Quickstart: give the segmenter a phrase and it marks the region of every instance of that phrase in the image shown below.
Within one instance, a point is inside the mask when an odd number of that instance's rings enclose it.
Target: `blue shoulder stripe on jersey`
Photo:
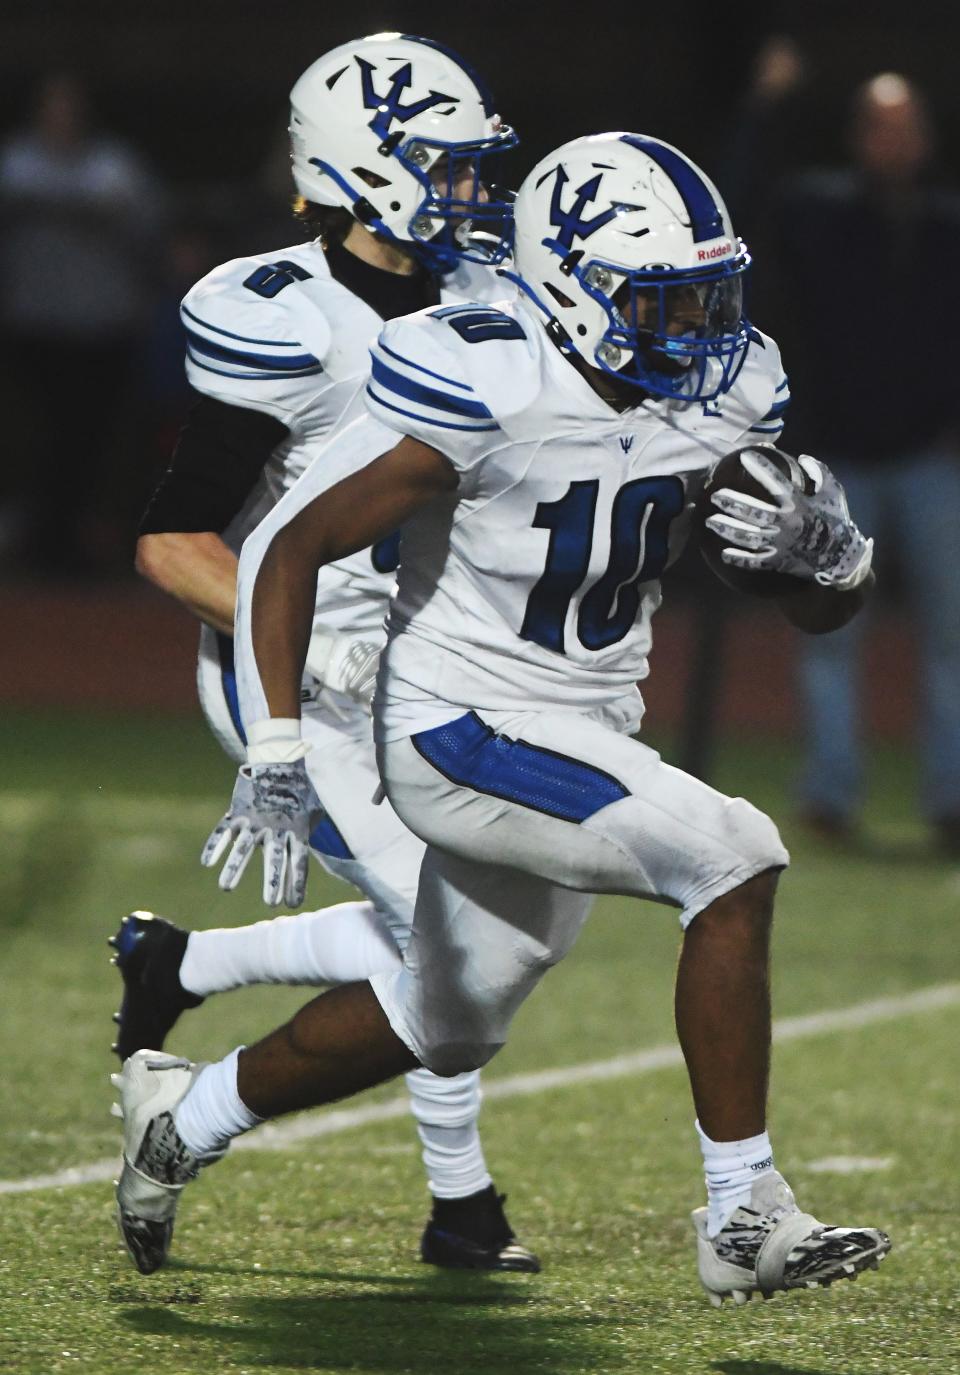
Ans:
[[[622,135],[622,141],[642,151],[663,169],[675,184],[689,213],[695,243],[723,237],[726,233],[720,208],[706,183],[693,166],[677,152],[657,141],[640,136]]]
[[[762,422],[772,420],[784,413],[790,404],[790,398],[788,397],[773,405],[769,411],[761,418]]]
[[[508,319],[513,319],[492,305],[468,302],[455,304],[430,310],[428,313],[431,318],[442,319],[462,314],[487,314]]]
[[[789,386],[789,378],[785,375],[782,380],[775,389],[775,392],[778,393],[782,391]]]
[[[319,366],[319,360],[309,352],[292,356],[278,357],[232,348],[211,342],[187,327],[186,334],[192,347],[207,356],[221,362],[232,363],[239,366],[254,366],[273,371],[307,369]]]
[[[749,427],[750,432],[756,432],[768,434],[780,434],[784,427],[783,422],[778,422],[771,425],[756,424]]]
[[[455,396],[412,380],[389,366],[372,352],[372,379],[405,400],[466,418],[491,419],[493,414],[482,402],[469,400],[465,397]]]
[[[220,376],[240,380],[276,380],[300,378],[323,373],[323,368],[318,364],[315,368],[301,370],[294,372],[275,372],[271,371],[249,372],[232,372],[225,369],[211,366],[194,355],[189,345],[186,353],[189,359],[195,366]]]
[[[376,394],[369,384],[366,389],[367,395],[380,406],[417,421],[423,422],[435,427],[463,431],[479,432],[484,431],[496,431],[499,427],[495,424],[477,424],[469,425],[442,421],[395,405]]]
[[[195,323],[212,332],[243,342],[248,343],[268,345],[279,348],[295,348],[302,347],[301,341],[279,341],[268,339],[254,338],[240,335],[213,325],[203,320],[192,312],[184,305],[180,305],[181,314],[186,316]]]
[[[378,348],[396,361],[448,385],[456,387],[461,390],[472,392],[475,390],[467,384],[441,375],[395,352],[380,339],[377,343]]]
[[[444,725],[413,735],[412,745],[435,768],[450,780],[484,794],[505,799],[560,820],[581,823],[603,808],[630,795],[629,789],[608,773],[575,758],[497,733],[472,711]]]

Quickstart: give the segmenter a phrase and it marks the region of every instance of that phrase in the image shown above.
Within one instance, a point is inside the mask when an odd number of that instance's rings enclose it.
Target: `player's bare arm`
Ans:
[[[136,551],[136,568],[141,575],[163,591],[176,598],[195,616],[222,634],[232,635],[237,581],[237,557],[216,532],[169,532],[140,535]]]
[[[219,632],[232,636],[237,580],[237,557],[224,535],[249,498],[273,449],[289,434],[286,425],[270,415],[193,391],[194,400],[168,466],[155,488],[142,521],[136,552],[136,570],[161,590],[177,599],[193,614]]]
[[[244,614],[249,615],[249,641],[260,682],[265,713],[247,723],[247,764],[240,769],[229,808],[207,840],[200,859],[204,867],[214,867],[227,855],[217,883],[225,892],[235,888],[255,848],[262,845],[264,864],[263,900],[269,905],[300,906],[304,900],[311,830],[320,814],[320,804],[303,762],[306,749],[300,737],[301,680],[311,636],[318,569],[387,538],[431,500],[456,488],[457,477],[451,464],[438,450],[408,436],[358,470],[287,513],[282,502],[271,530],[272,516],[261,525],[265,545],[254,534],[241,553],[239,572],[242,593],[245,567],[253,568],[250,597],[238,600],[238,635]]]
[[[450,463],[440,452],[413,438],[405,437],[391,450],[315,498],[274,536],[257,572],[252,601],[252,641],[271,717],[296,718],[300,711],[300,683],[312,626],[317,571],[324,565],[365,548],[393,533],[431,499],[455,489],[458,480]]]

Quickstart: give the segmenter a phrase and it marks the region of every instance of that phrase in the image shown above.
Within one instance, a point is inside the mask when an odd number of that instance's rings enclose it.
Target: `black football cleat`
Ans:
[[[421,1261],[443,1268],[511,1272],[539,1273],[541,1267],[538,1257],[518,1241],[506,1217],[503,1207],[506,1195],[498,1195],[492,1184],[485,1189],[462,1199],[443,1200],[434,1198],[432,1213],[421,1239]]]
[[[180,983],[179,970],[186,948],[189,933],[163,918],[143,911],[136,911],[124,918],[116,935],[108,940],[116,952],[114,960],[123,980],[124,992],[120,1010],[113,1015],[118,1028],[116,1041],[112,1048],[122,1062],[141,1049],[162,1050],[165,1039],[183,1011],[198,1006],[204,998],[187,992]]]

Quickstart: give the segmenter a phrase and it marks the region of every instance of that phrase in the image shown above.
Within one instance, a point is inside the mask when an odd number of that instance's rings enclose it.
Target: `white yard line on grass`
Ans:
[[[926,988],[911,993],[872,1000],[845,1008],[780,1020],[774,1023],[774,1039],[777,1043],[854,1029],[914,1014],[960,1005],[960,982]],[[607,1059],[531,1073],[519,1074],[492,1081],[483,1087],[486,1100],[508,1098],[649,1072],[682,1064],[680,1049],[674,1043]],[[232,1150],[278,1150],[299,1142],[332,1135],[358,1127],[404,1117],[409,1113],[409,1099],[404,1095],[379,1104],[304,1114],[277,1124],[269,1124],[235,1142]],[[15,1180],[0,1180],[0,1194],[28,1193],[50,1188],[63,1188],[110,1180],[117,1174],[117,1157],[46,1174]]]

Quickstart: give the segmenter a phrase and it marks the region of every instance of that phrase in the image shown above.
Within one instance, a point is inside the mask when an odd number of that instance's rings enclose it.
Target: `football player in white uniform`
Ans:
[[[274,897],[307,833],[314,799],[299,718],[299,674],[308,642],[314,571],[402,526],[401,566],[374,703],[380,775],[396,811],[427,843],[411,940],[402,967],[314,999],[283,1029],[198,1075],[187,1062],[135,1056],[118,1080],[126,1126],[120,1210],[159,1231],[184,1185],[237,1134],[267,1117],[353,1092],[418,1062],[446,1075],[485,1063],[504,1042],[513,1013],[547,969],[571,947],[584,917],[581,894],[614,891],[676,906],[683,930],[675,1013],[695,1105],[709,1200],[694,1214],[700,1278],[712,1301],[828,1283],[878,1263],[890,1240],[874,1228],[825,1226],[799,1209],[775,1165],[765,1124],[770,1032],[768,946],[776,879],[789,860],[772,822],[743,799],[726,797],[668,765],[635,738],[660,575],[682,542],[709,470],[726,451],[778,434],[786,388],[776,345],[743,319],[740,284],[749,259],[711,182],[681,152],[653,138],[621,134],[576,140],[539,163],[516,199],[516,279],[524,296],[511,304],[438,307],[386,325],[377,343],[367,395],[370,418],[349,427],[244,545],[237,618],[240,694],[262,760],[240,774],[230,809],[211,840],[218,854],[235,838],[241,863],[262,842]],[[850,519],[841,490],[823,465],[805,458],[810,495],[784,480],[761,450],[750,461],[770,501],[722,490],[712,519],[732,564],[787,573],[801,580],[781,604],[791,620],[817,630],[841,623],[857,611],[870,580],[871,547]],[[161,1121],[179,1162],[173,1179],[151,1141]]]
[[[237,557],[243,538],[298,477],[319,445],[361,412],[371,344],[384,320],[430,305],[502,294],[502,284],[490,270],[508,251],[509,208],[483,185],[487,157],[515,143],[481,81],[450,52],[423,38],[379,35],[343,45],[321,57],[300,77],[291,94],[292,159],[304,217],[321,236],[272,253],[225,263],[199,282],[183,300],[188,376],[197,398],[173,459],[148,508],[138,548],[139,569],[203,620],[197,681],[203,710],[219,742],[236,761],[246,759],[246,739],[237,706],[232,643]],[[359,887],[368,899],[245,928],[191,933],[144,912],[130,915],[112,941],[125,986],[115,1049],[122,1060],[143,1047],[159,1049],[180,1013],[212,993],[255,983],[339,984],[397,967],[412,919],[423,846],[387,805],[374,807],[377,778],[369,708],[387,604],[395,578],[397,539],[390,539],[319,579],[311,648],[301,693],[325,808],[310,832],[309,845],[324,867]],[[485,1162],[477,1127],[481,1094],[477,1071],[446,1080],[417,1068],[407,1078],[434,1202],[420,1254],[437,1265],[535,1271],[537,1259],[512,1233]]]

